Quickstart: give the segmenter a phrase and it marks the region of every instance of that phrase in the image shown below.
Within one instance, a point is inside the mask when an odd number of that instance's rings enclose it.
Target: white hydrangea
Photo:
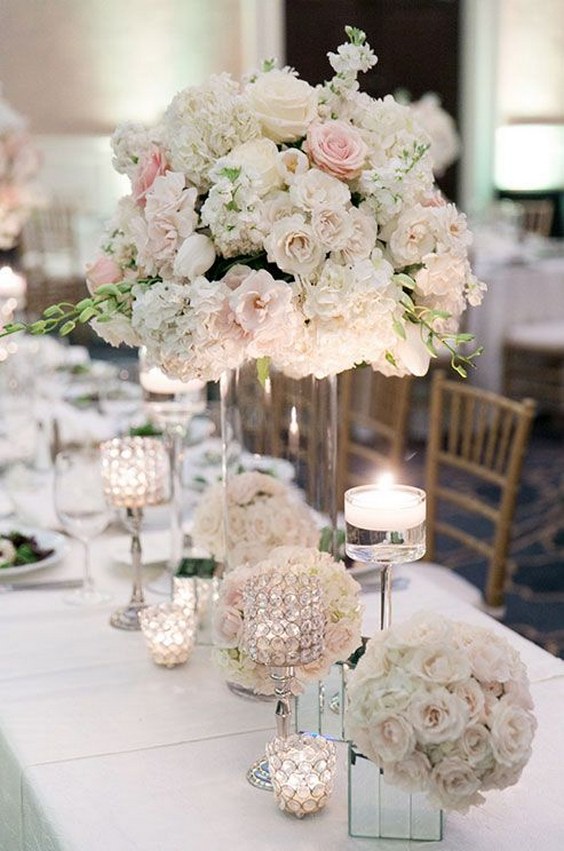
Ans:
[[[148,127],[140,123],[130,122],[125,122],[118,125],[111,138],[111,144],[113,152],[112,164],[117,172],[132,178],[142,157],[150,151],[153,145],[161,143],[161,126]]]
[[[187,88],[177,94],[166,111],[164,119],[166,134],[166,143],[172,168],[185,174],[188,181],[201,192],[207,190],[210,184],[209,173],[217,160],[226,155],[236,146],[260,135],[259,123],[247,96],[240,93],[238,84],[227,74],[212,75],[208,82],[201,86]]]

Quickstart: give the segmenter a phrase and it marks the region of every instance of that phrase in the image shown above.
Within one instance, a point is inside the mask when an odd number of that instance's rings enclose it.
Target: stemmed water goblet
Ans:
[[[94,584],[90,568],[90,541],[104,531],[111,518],[111,510],[105,499],[103,484],[100,451],[95,447],[85,447],[61,452],[55,458],[54,491],[54,500],[56,512],[65,531],[81,542],[84,548],[84,576],[83,585],[64,598],[66,602],[82,606],[98,605],[110,599],[110,595],[97,589]]]
[[[356,561],[380,568],[380,629],[388,629],[391,624],[391,597],[392,569],[394,564],[416,561],[424,556],[426,547],[425,532],[426,492],[413,486],[385,484],[354,487],[345,492],[344,501],[346,532],[346,554]]]
[[[182,559],[184,538],[182,526],[182,471],[184,443],[193,417],[204,412],[206,407],[206,383],[199,380],[182,381],[170,378],[158,368],[149,366],[144,349],[140,349],[140,383],[143,390],[146,409],[153,423],[163,431],[166,446],[169,456],[171,484],[170,554],[166,570],[149,587],[153,592],[172,596],[172,581]]]

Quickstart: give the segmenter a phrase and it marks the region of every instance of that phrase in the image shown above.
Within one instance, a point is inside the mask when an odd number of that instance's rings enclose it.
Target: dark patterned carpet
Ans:
[[[524,465],[512,535],[506,597],[506,611],[501,621],[554,654],[564,658],[564,420],[552,419],[541,419],[536,422]],[[439,539],[436,561],[453,567],[462,575],[480,587],[484,586],[486,568],[485,564],[456,544]],[[410,478],[421,481],[422,453],[415,451],[410,464]]]

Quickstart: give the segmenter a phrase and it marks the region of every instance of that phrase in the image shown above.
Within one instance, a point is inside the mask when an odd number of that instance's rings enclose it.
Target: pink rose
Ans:
[[[315,123],[309,127],[307,135],[307,150],[312,161],[322,170],[344,180],[349,180],[358,176],[362,170],[368,153],[368,149],[358,130],[351,125],[341,121],[329,121],[323,124]]]
[[[121,281],[123,277],[120,266],[112,259],[106,255],[102,255],[93,263],[86,264],[86,280],[88,289],[91,295],[94,295],[97,290],[101,285],[115,283]]]
[[[139,206],[144,207],[147,193],[151,188],[157,176],[164,175],[168,167],[168,164],[162,151],[155,146],[153,146],[150,151],[143,156],[139,163],[134,177],[132,180],[132,192],[133,198]]]

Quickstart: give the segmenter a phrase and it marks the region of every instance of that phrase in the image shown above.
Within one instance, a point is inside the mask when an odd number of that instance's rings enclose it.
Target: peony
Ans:
[[[258,76],[256,80],[247,86],[246,92],[264,133],[267,137],[275,142],[293,142],[306,134],[308,126],[314,118],[317,104],[317,93],[309,84],[293,75],[289,69],[278,70],[274,69]]]
[[[368,155],[368,148],[359,131],[351,125],[339,120],[335,120],[324,123],[314,123],[309,127],[307,135],[307,150],[310,157],[317,167],[343,180],[351,180],[361,173]]]

